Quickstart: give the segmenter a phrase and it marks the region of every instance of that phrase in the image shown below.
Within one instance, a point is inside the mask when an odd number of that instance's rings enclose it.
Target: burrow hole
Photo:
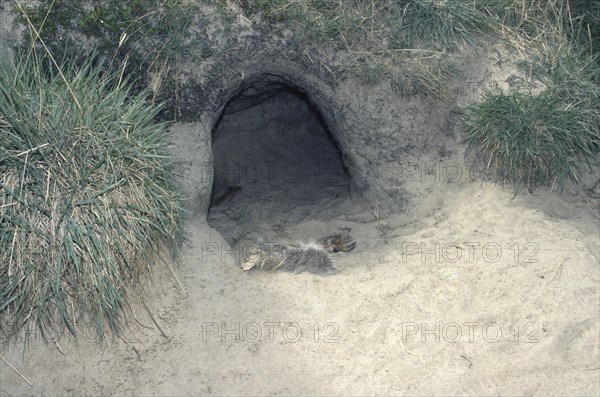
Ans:
[[[343,161],[343,157],[334,137],[317,109],[302,90],[286,85],[271,84],[266,88],[248,87],[231,99],[222,112],[213,130],[212,145],[214,168],[214,179],[208,222],[225,237],[231,237],[241,223],[247,228],[298,223],[312,217],[323,219],[336,216],[349,199],[349,176]]]

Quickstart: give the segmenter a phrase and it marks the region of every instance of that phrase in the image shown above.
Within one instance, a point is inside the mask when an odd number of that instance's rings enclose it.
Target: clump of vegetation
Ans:
[[[567,177],[577,182],[579,160],[594,160],[594,154],[600,143],[598,132],[591,129],[588,121],[589,115],[584,108],[573,106],[565,106],[558,96],[549,91],[536,94],[526,94],[518,91],[506,92],[501,89],[485,92],[482,103],[468,107],[465,125],[466,139],[470,146],[478,145],[478,154],[488,167],[496,171],[501,180],[513,182],[516,193],[523,187],[531,188],[536,185],[563,186]]]
[[[600,62],[596,50],[598,37],[590,35],[600,28],[600,20],[591,18],[587,7],[580,1],[553,0],[549,1],[484,0],[486,11],[495,16],[508,43],[524,57],[520,66],[538,86],[536,90],[524,80],[507,92],[491,89],[484,93],[482,102],[469,107],[465,116],[466,142],[485,159],[489,169],[493,169],[503,180],[508,180],[515,185],[515,193],[523,186],[532,187],[539,184],[562,188],[567,178],[577,182],[579,178],[578,166],[582,163],[597,163],[600,144]]]
[[[20,21],[27,27],[26,36],[38,37],[45,43],[56,59],[66,63],[85,64],[93,51],[97,59],[104,59],[103,67],[112,72],[119,70],[131,81],[132,89],[138,92],[152,86],[156,101],[164,104],[162,112],[162,118],[172,119],[178,117],[179,97],[178,74],[182,58],[203,57],[210,55],[210,48],[200,40],[190,40],[189,31],[198,8],[198,2],[179,0],[137,0],[131,1],[109,0],[41,0],[25,3],[17,2],[16,9]]]
[[[419,0],[413,1],[409,0],[391,1],[391,11],[389,19],[389,25],[394,45],[398,48],[423,48],[440,51],[457,50],[462,44],[475,45],[477,36],[490,31],[492,27],[490,21],[471,2],[451,0],[443,1]]]
[[[25,327],[38,330],[44,339],[52,338],[65,328],[75,335],[78,329],[92,327],[101,341],[106,335],[117,335],[124,323],[124,311],[130,299],[140,291],[139,282],[153,265],[170,253],[177,258],[183,237],[180,197],[172,185],[169,158],[165,153],[165,125],[152,122],[159,109],[146,104],[145,95],[134,95],[117,74],[108,74],[88,63],[79,68],[72,65],[58,65],[51,59],[37,55],[35,51],[21,55],[15,64],[4,58],[0,61],[0,264],[0,316],[2,339],[8,340]]]

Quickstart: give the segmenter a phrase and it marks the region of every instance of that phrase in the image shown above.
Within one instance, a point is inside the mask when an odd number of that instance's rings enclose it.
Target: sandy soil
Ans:
[[[0,362],[0,396],[29,395],[370,395],[599,395],[600,290],[598,200],[570,197],[565,199],[543,190],[536,195],[524,194],[511,201],[512,193],[492,184],[473,183],[448,187],[443,204],[426,217],[415,219],[406,214],[378,220],[372,208],[358,208],[343,195],[284,210],[271,201],[264,211],[254,210],[243,194],[210,213],[210,227],[202,218],[188,224],[190,242],[180,266],[175,268],[178,282],[167,272],[156,274],[153,304],[158,330],[146,315],[137,317],[142,324],[102,350],[82,339],[76,344],[64,339],[47,346],[34,342],[25,353],[23,344],[4,351],[1,356],[32,383],[31,387],[4,362]],[[270,238],[303,239],[322,237],[342,227],[349,227],[358,244],[353,252],[335,254],[338,273],[332,276],[278,272],[244,272],[235,264],[235,255],[223,238],[241,226],[258,230]]]

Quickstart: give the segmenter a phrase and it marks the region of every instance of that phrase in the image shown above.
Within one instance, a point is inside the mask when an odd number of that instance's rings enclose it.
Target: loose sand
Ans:
[[[174,268],[183,293],[169,272],[157,273],[153,293],[154,317],[164,334],[154,326],[147,315],[138,317],[148,328],[138,326],[103,350],[81,339],[76,346],[64,338],[56,344],[33,343],[24,355],[22,344],[3,352],[3,357],[34,385],[30,386],[2,361],[0,395],[314,395],[598,395],[600,390],[599,245],[598,200],[542,191],[534,195],[525,192],[513,200],[511,192],[486,182],[449,186],[443,201],[434,212],[416,221],[406,214],[377,220],[373,209],[359,208],[342,195],[311,204],[299,202],[294,210],[271,201],[261,206],[242,194],[212,211],[208,219],[222,234],[200,219],[188,223],[190,241],[180,266]],[[347,227],[358,242],[354,252],[334,254],[339,272],[332,276],[278,272],[242,272],[224,238],[243,227],[264,233],[267,238],[307,240]]]

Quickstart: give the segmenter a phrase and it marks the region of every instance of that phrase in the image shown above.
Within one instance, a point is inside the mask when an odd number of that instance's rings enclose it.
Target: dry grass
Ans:
[[[0,259],[0,316],[3,339],[15,338],[24,327],[38,330],[45,340],[66,328],[75,336],[81,326],[95,328],[99,340],[110,334],[116,335],[124,324],[123,315],[129,296],[137,295],[139,282],[168,251],[176,258],[182,239],[182,211],[178,194],[172,187],[169,160],[164,151],[165,126],[153,122],[158,108],[148,107],[143,96],[132,96],[117,76],[101,75],[99,69],[86,64],[80,69],[64,66],[59,74],[46,58],[33,53],[23,54],[15,66],[4,59],[0,66]]]
[[[491,16],[495,16],[498,30],[506,40],[507,44],[518,51],[525,61],[520,65],[529,75],[529,81],[521,81],[508,92],[492,90],[485,92],[482,103],[470,106],[465,117],[465,137],[470,147],[486,160],[487,166],[499,175],[501,180],[507,180],[515,185],[515,194],[524,186],[531,188],[539,183],[553,188],[562,187],[567,179],[577,182],[579,178],[578,166],[583,163],[598,163],[600,143],[600,64],[598,56],[594,49],[594,38],[581,33],[596,31],[598,26],[586,25],[585,8],[573,8],[570,1],[562,0],[538,1],[495,0],[485,0],[485,10]],[[531,82],[542,87],[541,92],[533,92]]]

